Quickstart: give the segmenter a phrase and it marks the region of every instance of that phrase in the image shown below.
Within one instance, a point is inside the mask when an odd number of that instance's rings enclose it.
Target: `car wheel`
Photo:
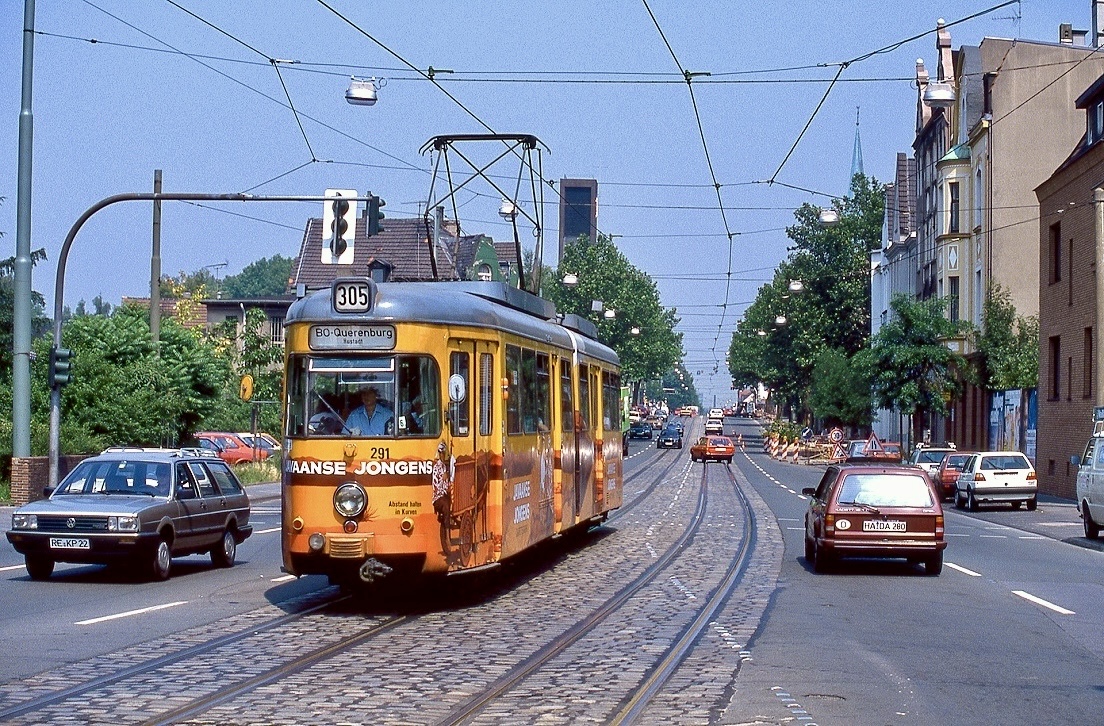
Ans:
[[[804,558],[808,564],[814,564],[815,552],[815,542],[809,538],[806,533],[804,540]]]
[[[956,489],[954,496],[954,507],[960,510],[964,508],[964,503],[959,491]]]
[[[45,580],[49,578],[53,571],[55,564],[53,560],[47,557],[35,555],[25,555],[25,566],[29,575],[32,580]]]
[[[979,506],[974,494],[974,492],[972,489],[967,492],[967,508],[971,511],[978,511]]]
[[[941,551],[935,555],[928,559],[924,562],[925,572],[928,576],[939,576],[943,568],[943,552]]]
[[[219,545],[211,550],[210,554],[213,565],[217,567],[228,568],[234,565],[236,557],[236,539],[233,532],[228,528],[223,534],[222,538]]]
[[[733,459],[731,456],[726,458],[726,463],[731,464]]]
[[[1033,511],[1037,510],[1038,502],[1037,497],[1033,497],[1033,498],[1026,500],[1026,507],[1028,511]]]
[[[170,574],[172,557],[171,548],[168,540],[163,538],[158,541],[150,563],[151,576],[154,580],[161,581],[167,580]]]
[[[1100,525],[1094,522],[1089,511],[1087,501],[1083,501],[1081,505],[1081,509],[1083,521],[1084,533],[1086,538],[1095,539],[1099,537],[1100,533]]]
[[[1018,501],[1014,501],[1012,502],[1011,503],[1012,509],[1016,510],[1020,509],[1022,502]]]
[[[814,571],[822,574],[828,572],[831,564],[830,559],[826,552],[821,548],[819,544],[814,543],[814,556],[813,561]]]

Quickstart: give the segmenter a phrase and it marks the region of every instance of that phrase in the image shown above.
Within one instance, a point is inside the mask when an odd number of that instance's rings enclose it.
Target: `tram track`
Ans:
[[[129,665],[12,705],[0,710],[0,721],[5,723],[94,693],[131,679],[139,679],[196,659],[200,659],[250,639],[296,623],[313,615],[320,616],[351,600],[353,596],[336,592],[329,594],[319,591],[321,601],[292,613],[287,613],[180,649],[174,652]],[[289,661],[277,664],[238,683],[226,684],[215,693],[203,696],[143,722],[149,724],[174,723],[191,718],[205,711],[281,678],[318,664],[344,651],[362,644],[394,628],[417,618],[417,613],[390,617],[374,623],[344,640],[315,648]],[[623,480],[629,482],[645,477],[659,467],[663,467],[631,501],[611,513],[610,520],[626,514],[647,499],[659,484],[663,482],[682,457],[666,457],[663,452]],[[160,643],[156,641],[147,645],[157,647]]]

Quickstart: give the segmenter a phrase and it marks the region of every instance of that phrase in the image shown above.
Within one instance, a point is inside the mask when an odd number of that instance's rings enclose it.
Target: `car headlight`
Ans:
[[[25,514],[13,513],[12,518],[12,529],[37,529],[37,516],[33,514]]]
[[[355,482],[347,482],[338,487],[334,495],[334,508],[342,516],[347,518],[359,516],[365,509],[367,504],[367,496],[363,488]]]
[[[108,531],[115,532],[137,532],[139,528],[138,516],[108,516]]]

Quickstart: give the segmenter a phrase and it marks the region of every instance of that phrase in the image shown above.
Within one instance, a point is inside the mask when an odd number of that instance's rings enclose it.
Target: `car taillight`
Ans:
[[[984,481],[986,480],[985,475],[979,472],[974,475],[974,480],[977,481]]]
[[[1026,479],[1029,481],[1035,481],[1037,478],[1036,473],[1034,471],[1027,473]]]
[[[943,539],[944,533],[944,516],[938,514],[935,521],[935,534],[937,539]]]
[[[835,516],[830,514],[825,516],[825,536],[830,536],[828,535],[834,534],[835,526]]]

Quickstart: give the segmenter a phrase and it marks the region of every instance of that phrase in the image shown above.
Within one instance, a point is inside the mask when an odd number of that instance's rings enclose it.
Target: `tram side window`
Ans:
[[[480,355],[479,387],[480,392],[479,407],[479,434],[486,436],[493,432],[493,404],[494,378],[493,355],[484,353]]]
[[[579,381],[579,396],[578,409],[581,414],[581,430],[585,431],[590,430],[592,404],[590,390],[590,379],[589,366],[585,365],[580,365],[578,369]]]
[[[507,397],[507,433],[512,434],[522,433],[521,417],[521,350],[518,346],[507,345],[506,350]]]
[[[569,360],[563,359],[560,363],[560,406],[562,422],[562,430],[565,432],[573,432],[575,429],[575,420],[574,415],[571,370],[571,364]]]
[[[470,387],[470,358],[468,354],[463,352],[451,352],[450,357],[450,431],[453,436],[467,436],[470,432],[470,397],[466,394]],[[454,389],[452,383],[453,377],[459,377],[463,382],[463,400],[456,401],[451,399],[452,394],[462,392]]]
[[[604,370],[602,374],[603,396],[603,423],[606,431],[621,431],[620,396],[619,376]]]
[[[440,432],[440,391],[437,381],[436,368],[432,359],[424,356],[401,356],[397,358],[398,380],[398,413],[397,430],[400,435],[417,436],[438,436]]]

